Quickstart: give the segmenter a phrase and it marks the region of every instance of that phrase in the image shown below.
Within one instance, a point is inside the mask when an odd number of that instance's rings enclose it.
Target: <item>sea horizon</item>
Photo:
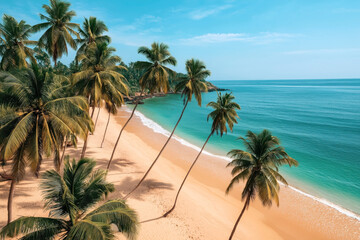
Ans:
[[[353,169],[352,175],[353,179],[348,178],[342,180],[356,189],[351,192],[341,191],[343,187],[342,184],[335,185],[340,179],[330,179],[334,172],[328,172],[329,179],[320,182],[317,178],[313,179],[309,173],[303,178],[300,173],[309,172],[305,165],[311,164],[306,154],[301,151],[297,151],[293,141],[286,141],[292,137],[284,136],[287,133],[278,129],[273,129],[269,128],[275,136],[279,136],[282,142],[289,154],[299,161],[301,171],[297,168],[291,169],[285,167],[281,169],[284,175],[288,178],[290,187],[304,195],[305,195],[336,209],[341,212],[360,221],[360,209],[356,207],[360,197],[357,193],[358,189],[356,174],[357,170]],[[153,98],[145,100],[145,104],[138,108],[143,117],[153,122],[146,122],[147,126],[160,133],[167,135],[172,128],[175,118],[180,113],[182,102],[179,95],[175,95],[171,94],[163,98]],[[246,119],[240,119],[238,124],[235,128],[234,132],[228,133],[225,140],[215,137],[214,140],[209,142],[209,146],[204,150],[209,154],[218,155],[225,159],[229,160],[226,156],[226,151],[230,149],[223,146],[227,144],[234,144],[241,149],[241,141],[233,142],[239,135],[244,136],[245,130],[254,130],[258,131],[262,128],[253,123],[259,123],[261,126],[261,121],[252,121],[246,118],[246,112],[249,111],[248,107],[254,107],[253,103],[249,105],[241,99],[237,102],[243,107],[239,112],[240,117]],[[190,104],[190,108],[184,113],[184,123],[179,126],[175,133],[177,140],[192,147],[199,148],[207,131],[202,132],[190,131],[195,129],[186,129],[186,113],[189,115],[198,114],[200,116],[193,116],[195,120],[201,116],[206,118],[206,105],[213,96],[206,98],[217,93],[203,93],[204,99],[202,108],[197,107],[195,103]],[[316,89],[325,85],[328,91],[333,92],[346,91],[352,88],[352,91],[360,91],[360,79],[316,79],[323,82],[321,86],[300,84],[284,85],[281,86],[269,84],[276,88],[305,89],[311,88]],[[236,96],[238,88],[230,85],[235,82],[254,81],[272,81],[270,80],[220,80],[216,81],[210,81],[218,87],[228,89]],[[345,85],[340,85],[334,81],[343,81],[350,80],[355,82]],[[323,161],[327,161],[329,156],[322,156],[327,154],[320,152],[319,158]],[[242,123],[250,128],[240,130]],[[356,129],[353,133],[355,137],[360,128],[355,126]],[[162,111],[158,112],[156,106],[162,105]],[[315,141],[321,141],[321,137],[313,136]],[[280,81],[297,81],[295,80],[272,80],[278,83]],[[249,84],[241,84],[242,87],[250,87]],[[257,84],[251,87],[265,87]],[[360,120],[359,116],[355,114],[355,119]],[[323,171],[319,175],[326,175],[327,173]],[[350,154],[345,160],[351,159]],[[355,111],[355,109],[350,108],[350,112]],[[171,112],[171,116],[166,114],[166,112]],[[244,110],[243,104],[245,107],[245,113],[241,112]],[[307,134],[306,130],[302,134]],[[284,125],[282,129],[287,128]],[[350,169],[344,169],[345,172]],[[297,93],[301,95],[303,92]],[[202,125],[206,121],[202,121]],[[161,105],[161,102],[166,103]]]

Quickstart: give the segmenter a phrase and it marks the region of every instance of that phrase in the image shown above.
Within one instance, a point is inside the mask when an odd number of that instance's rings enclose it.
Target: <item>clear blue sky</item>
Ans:
[[[109,34],[112,38],[112,45],[117,49],[117,53],[126,63],[144,58],[137,54],[137,48],[142,45],[149,46],[154,40],[169,44],[171,53],[179,60],[175,71],[184,72],[184,61],[193,57],[202,60],[212,72],[211,80],[254,79],[333,78],[353,78],[360,77],[360,0],[222,0],[199,1],[195,0],[176,1],[164,0],[131,0],[75,0],[70,8],[78,14],[72,21],[82,23],[84,17],[95,16],[104,21],[109,28]],[[30,0],[12,1],[0,0],[0,14],[6,13],[32,24],[40,22],[39,13],[43,12],[42,5],[49,2],[45,0]],[[69,64],[74,53],[60,60]],[[37,38],[39,33],[32,37]]]

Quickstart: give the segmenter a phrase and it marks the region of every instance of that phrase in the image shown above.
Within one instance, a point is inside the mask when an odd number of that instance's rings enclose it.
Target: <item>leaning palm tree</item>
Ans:
[[[35,41],[30,41],[29,38],[30,34],[33,32],[30,25],[26,24],[23,20],[19,22],[14,18],[5,14],[3,16],[3,22],[0,26],[0,37],[2,34],[2,38],[0,38],[0,54],[2,57],[0,64],[0,68],[3,70],[8,70],[12,68],[18,68],[27,67],[28,65],[26,58],[30,58],[31,62],[36,62],[36,61],[33,55],[34,51],[27,46],[31,45],[35,45],[38,43]]]
[[[227,165],[233,167],[231,174],[234,176],[225,192],[228,194],[232,187],[241,180],[245,180],[246,181],[244,189],[242,193],[242,200],[245,200],[244,206],[236,222],[229,238],[231,240],[235,232],[237,226],[245,210],[249,207],[250,201],[255,199],[257,194],[264,206],[271,206],[273,199],[279,207],[279,196],[278,194],[280,189],[278,180],[287,185],[287,181],[279,173],[278,167],[287,163],[290,166],[298,166],[298,162],[286,153],[283,147],[279,146],[280,142],[278,138],[272,135],[270,131],[264,129],[261,133],[257,134],[250,131],[247,132],[246,138],[240,137],[244,144],[246,149],[246,151],[235,149],[230,151],[228,154],[233,160]]]
[[[76,15],[74,11],[69,11],[70,3],[59,0],[50,0],[50,5],[43,4],[45,5],[41,6],[46,10],[47,15],[40,14],[41,20],[47,21],[33,26],[33,30],[37,32],[42,30],[47,29],[39,39],[39,46],[45,48],[45,49],[53,59],[55,67],[58,59],[61,58],[64,53],[68,54],[68,49],[67,44],[69,44],[72,49],[76,50],[76,43],[72,36],[73,34],[79,39],[79,35],[76,30],[79,28],[79,24],[73,23],[71,21],[72,17]]]
[[[157,161],[172,137],[181,119],[188,104],[188,102],[192,100],[192,96],[194,95],[197,101],[199,106],[201,106],[201,91],[207,91],[207,85],[203,80],[211,74],[209,70],[206,70],[206,67],[204,63],[196,59],[186,60],[186,67],[187,75],[186,75],[179,79],[179,81],[175,88],[175,92],[182,92],[181,96],[183,97],[184,106],[179,118],[174,127],[170,135],[157,156],[147,171],[139,182],[134,189],[129,192],[125,197],[126,198],[133,192],[138,188],[145,179],[154,165]]]
[[[196,163],[206,145],[210,138],[214,133],[218,134],[222,137],[224,133],[227,133],[227,124],[231,132],[235,123],[237,123],[238,114],[237,114],[236,110],[240,110],[240,106],[236,103],[232,101],[236,98],[232,94],[226,93],[223,95],[220,93],[218,93],[217,100],[216,102],[210,102],[206,105],[215,109],[208,115],[207,120],[212,119],[213,121],[210,133],[201,149],[199,153],[190,167],[184,179],[179,188],[172,208],[163,215],[165,217],[169,214],[175,209],[178,198],[182,188],[188,177],[192,169]]]
[[[165,66],[169,64],[175,66],[177,62],[175,58],[171,55],[166,44],[162,43],[158,43],[154,42],[151,46],[151,49],[143,46],[138,49],[138,53],[144,55],[149,61],[139,61],[135,63],[135,67],[145,71],[141,77],[139,83],[141,90],[139,99],[147,88],[153,94],[155,91],[167,93],[169,86],[169,74],[175,75],[175,72],[169,68]],[[112,161],[118,144],[123,131],[129,122],[132,118],[138,105],[138,98],[130,116],[121,129],[112,152],[110,159],[108,163],[107,170],[109,170]]]
[[[18,182],[24,177],[26,165],[29,165],[32,173],[38,175],[44,154],[47,156],[53,155],[56,168],[59,169],[60,165],[60,149],[65,137],[72,134],[84,139],[87,131],[92,130],[93,124],[86,110],[88,107],[86,98],[79,96],[72,96],[66,91],[67,87],[57,80],[55,76],[40,69],[36,65],[32,65],[32,69],[16,70],[0,73],[0,161],[4,164],[10,161],[11,167],[11,183],[8,201],[8,221],[10,221],[12,213],[11,208],[15,185]]]
[[[111,100],[111,102],[117,106],[120,106],[124,103],[123,94],[128,95],[128,89],[125,78],[119,71],[127,69],[118,63],[121,63],[121,58],[113,55],[115,48],[109,47],[107,43],[101,42],[91,46],[92,47],[87,48],[86,53],[79,56],[79,61],[80,59],[83,70],[73,75],[73,88],[75,92],[86,97],[87,98],[92,109],[91,117],[93,117],[95,107],[101,107],[103,100]],[[82,151],[81,157],[82,159],[85,155],[87,144],[87,139],[86,139]]]
[[[104,132],[103,138],[101,144],[101,148],[103,147],[103,143],[104,143],[108,127],[110,120],[111,114],[116,115],[117,113],[118,106],[111,101],[109,101],[105,100],[105,109],[106,109],[108,113],[108,117],[106,126]]]
[[[109,193],[114,191],[114,185],[105,181],[106,172],[102,170],[94,170],[95,164],[94,160],[86,159],[82,159],[77,162],[65,159],[64,172],[62,176],[57,172],[53,170],[46,171],[43,176],[43,180],[41,186],[46,204],[45,207],[50,210],[49,217],[21,217],[6,225],[0,232],[0,238],[11,237],[22,235],[22,239],[66,239],[70,240],[85,239],[107,240],[116,239],[111,228],[111,224],[115,224],[119,231],[123,233],[128,239],[132,239],[136,236],[138,225],[137,214],[122,200],[110,200],[90,211],[90,209]]]
[[[82,28],[79,29],[79,32],[81,39],[76,40],[76,42],[81,45],[80,46],[78,50],[76,55],[79,56],[85,53],[87,47],[91,44],[97,42],[103,42],[110,43],[110,37],[102,34],[109,29],[107,27],[104,23],[104,22],[99,20],[95,17],[90,16],[92,17],[89,18],[85,18],[83,24]]]

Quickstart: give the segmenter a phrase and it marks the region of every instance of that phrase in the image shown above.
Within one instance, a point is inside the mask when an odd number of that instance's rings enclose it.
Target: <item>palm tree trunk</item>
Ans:
[[[97,114],[97,115],[94,126],[94,133],[95,131],[95,130],[99,116],[101,108],[99,106],[99,110]]]
[[[140,181],[135,187],[135,188],[128,193],[124,198],[125,199],[138,188],[145,179],[159,158],[165,148],[169,142],[173,135],[180,121],[181,120],[188,103],[188,98],[184,106],[180,116],[177,122],[170,135],[165,143],[157,156],[145,174]]]
[[[60,161],[60,165],[63,161],[63,160],[65,153],[67,145],[67,137],[66,137],[63,149],[62,155]]]
[[[130,116],[122,128],[119,134],[114,147],[109,161],[107,167],[107,171],[109,170],[111,162],[112,162],[115,152],[116,149],[118,144],[123,131],[129,122],[132,118],[138,105],[139,101],[140,100],[136,100],[136,102],[135,107],[134,107]],[[139,98],[141,98],[141,97],[143,93],[143,91],[141,91]]]
[[[109,113],[107,123],[104,134],[101,145],[101,147],[102,149],[103,145],[105,138],[109,123],[111,114],[110,110]]]
[[[182,184],[181,184],[176,196],[174,203],[171,209],[164,214],[163,216],[166,217],[175,209],[178,198],[184,184],[192,169],[196,163],[202,152],[210,138],[213,135],[214,131],[211,131],[210,135],[209,135],[201,149],[199,153],[190,167],[184,179],[183,180]]]
[[[8,212],[8,219],[7,223],[8,225],[11,221],[12,217],[12,207],[14,191],[15,187],[15,184],[16,182],[14,178],[11,182],[9,193],[8,200],[7,208]]]
[[[236,221],[232,231],[230,235],[229,240],[231,240],[234,234],[236,229],[239,222],[242,217],[243,213],[244,215],[245,210],[248,206],[250,201],[250,193],[247,197],[246,202],[245,201],[244,206],[237,220]]]
[[[81,159],[85,157],[86,149],[87,149],[87,145],[89,133],[88,133],[84,142],[84,143],[82,151],[80,158]],[[92,119],[94,114],[95,108],[95,107],[92,108],[91,119]]]

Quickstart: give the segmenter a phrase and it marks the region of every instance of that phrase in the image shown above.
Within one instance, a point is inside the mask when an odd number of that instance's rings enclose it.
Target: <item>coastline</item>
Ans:
[[[218,157],[205,154],[201,156],[183,189],[176,209],[169,217],[157,219],[170,207],[175,196],[176,191],[187,169],[196,155],[197,151],[176,141],[172,140],[142,186],[128,199],[128,203],[138,212],[139,218],[142,223],[138,239],[170,239],[174,240],[191,239],[226,239],[230,232],[243,204],[239,198],[243,184],[239,184],[229,196],[224,195],[224,191],[230,179],[230,169],[225,169],[226,161]],[[287,187],[282,187],[280,193],[280,207],[265,208],[256,200],[252,203],[242,219],[235,235],[235,239],[344,239],[351,240],[360,238],[360,222],[310,198],[302,195]],[[166,137],[143,124],[140,117],[135,116],[122,136],[120,144],[108,175],[108,181],[115,184],[116,191],[109,195],[109,199],[120,198],[130,190],[135,185],[156,156]],[[103,148],[99,148],[107,118],[107,113],[102,109],[96,131],[94,135],[90,135],[87,156],[96,159],[98,168],[105,168],[113,146],[122,124],[130,115],[123,107],[116,117],[111,118],[108,134]],[[47,216],[48,212],[44,210],[39,187],[40,180],[27,174],[26,178],[16,187],[14,201],[14,218],[25,215]],[[8,182],[0,182],[0,211],[5,212],[7,195],[9,186]],[[68,149],[66,153],[72,156],[79,156],[82,144],[80,141],[77,149]],[[46,159],[41,171],[52,168],[52,161]],[[1,214],[0,219],[0,228],[5,224],[6,214]],[[118,232],[117,239],[124,239]]]
[[[360,221],[360,215],[344,207],[338,205],[324,198],[318,197],[313,195],[298,187],[288,185],[289,188],[296,192],[312,199],[318,202],[328,206],[347,216],[355,219]],[[147,127],[152,129],[156,133],[161,134],[167,137],[170,135],[170,132],[154,121],[148,118],[142,113],[140,111],[136,111],[135,116],[139,117],[143,125]],[[177,141],[181,144],[185,146],[189,147],[197,151],[200,151],[200,147],[197,146],[174,134],[173,139]],[[212,153],[206,150],[206,147],[201,154],[203,154],[225,160],[225,161],[229,162],[232,160],[228,157]],[[125,111],[131,112],[131,110],[125,108]],[[207,146],[207,149],[212,148],[209,146]],[[286,186],[283,183],[282,186]]]

